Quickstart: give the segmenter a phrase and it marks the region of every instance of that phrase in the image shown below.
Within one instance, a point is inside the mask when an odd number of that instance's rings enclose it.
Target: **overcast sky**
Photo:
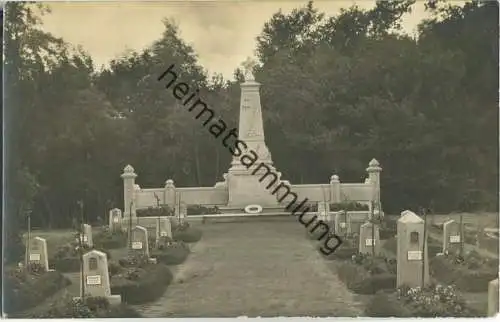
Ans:
[[[256,44],[255,38],[262,30],[264,23],[281,8],[285,12],[289,12],[294,8],[303,7],[308,1],[263,1],[259,0],[247,1],[229,1],[217,0],[212,1],[128,2],[49,2],[52,13],[43,17],[44,29],[74,45],[82,45],[85,50],[89,52],[98,67],[123,53],[126,49],[141,50],[160,37],[163,30],[162,17],[173,18],[179,25],[181,37],[193,46],[199,57],[199,62],[211,73],[218,72],[231,79],[233,71],[249,56],[253,56]],[[315,6],[328,15],[336,15],[341,8],[347,8],[354,4],[362,8],[372,8],[376,1],[348,1],[324,0],[315,2]],[[413,7],[412,13],[404,17],[403,26],[406,32],[413,33],[417,25],[422,19],[427,17],[423,2],[418,2]]]

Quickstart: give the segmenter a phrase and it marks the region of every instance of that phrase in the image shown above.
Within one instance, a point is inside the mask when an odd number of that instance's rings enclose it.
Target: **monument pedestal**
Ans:
[[[228,190],[229,192],[228,207],[243,208],[249,205],[259,205],[265,208],[277,208],[280,206],[275,195],[271,194],[273,189],[265,189],[270,179],[266,178],[261,182],[259,182],[260,176],[256,175],[237,173],[231,173],[230,170],[228,177]]]

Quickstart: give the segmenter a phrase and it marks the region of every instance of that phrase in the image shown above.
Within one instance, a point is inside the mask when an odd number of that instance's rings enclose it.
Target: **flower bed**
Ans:
[[[200,240],[202,235],[202,231],[199,229],[191,227],[187,222],[180,224],[173,222],[172,225],[172,231],[173,239],[176,241],[182,241],[186,243],[192,243],[196,242]]]
[[[9,313],[18,312],[33,307],[42,303],[47,297],[51,296],[61,289],[71,284],[69,280],[63,276],[60,272],[54,271],[45,272],[40,269],[30,269],[28,274],[24,269],[16,268],[13,268],[4,270],[4,312]]]
[[[377,294],[369,301],[365,310],[365,315],[372,317],[477,317],[481,315],[474,310],[467,307],[465,301],[458,296],[454,288],[450,286],[446,287],[439,285],[432,285],[423,289],[418,288],[402,288],[394,292],[387,293],[381,292]]]
[[[137,209],[136,212],[136,216],[139,217],[151,217],[170,216],[174,216],[175,214],[175,209],[171,207],[168,205],[161,205],[158,207],[150,207],[143,209]]]
[[[488,288],[488,283],[496,278],[498,274],[498,260],[493,260],[486,258],[482,258],[477,252],[473,251],[464,256],[444,255],[433,258],[430,262],[430,271],[433,277],[446,284],[454,285],[460,290],[468,292],[487,292]]]
[[[80,249],[77,243],[69,243],[58,248],[54,255],[53,259],[49,259],[50,266],[51,266],[58,271],[63,272],[75,272],[80,271],[81,265],[80,253]],[[106,253],[108,260],[112,258],[109,251],[99,248],[95,248],[83,247],[83,251],[87,252],[93,249],[96,249],[102,252]]]
[[[42,311],[31,314],[29,318],[141,318],[140,314],[130,307],[124,304],[115,306],[111,306],[106,298],[102,297],[87,297],[83,299],[74,300],[72,297],[68,296],[50,306]]]
[[[95,247],[105,249],[116,249],[126,247],[127,243],[127,234],[121,231],[115,232],[110,232],[109,230],[105,230],[100,233],[96,234],[93,238],[94,243]]]
[[[211,207],[207,207],[200,205],[188,205],[187,208],[187,216],[196,215],[215,214],[220,214],[221,212],[217,206]]]
[[[181,241],[174,241],[168,237],[161,237],[158,243],[157,247],[151,247],[150,254],[151,258],[156,258],[158,263],[169,265],[176,265],[180,264],[184,262],[188,256],[190,252],[188,245]],[[150,245],[154,245],[151,242]]]
[[[352,260],[347,262],[348,261],[342,262],[338,268],[338,273],[339,277],[346,285],[349,289],[358,294],[374,294],[381,290],[396,288],[396,260],[383,257],[374,257],[362,254],[352,255]]]
[[[120,294],[123,302],[129,304],[141,304],[153,301],[162,296],[165,291],[172,280],[173,276],[168,267],[162,264],[148,264],[140,261],[135,265],[127,265],[119,272],[111,277],[111,290],[112,294]]]

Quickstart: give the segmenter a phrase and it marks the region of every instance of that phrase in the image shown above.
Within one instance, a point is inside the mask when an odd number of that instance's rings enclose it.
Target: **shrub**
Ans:
[[[112,294],[120,294],[124,303],[133,304],[141,304],[153,301],[158,298],[163,294],[174,277],[166,265],[158,264],[145,264],[140,267],[132,267],[119,274],[114,276],[111,280],[111,288]]]
[[[116,232],[104,231],[95,235],[94,239],[94,243],[95,247],[105,249],[113,249],[122,248],[127,245],[127,234],[121,231]]]
[[[331,203],[330,206],[330,211],[338,211],[342,210],[349,211],[368,211],[369,209],[368,205],[363,204],[353,201],[342,201],[344,202],[336,203]]]
[[[139,267],[147,264],[148,262],[148,256],[145,255],[141,252],[129,251],[129,253],[126,258],[121,258],[118,262],[120,266],[126,268],[135,267]]]
[[[189,247],[183,242],[175,242],[168,245],[161,245],[160,248],[154,249],[151,253],[151,257],[156,258],[158,262],[167,265],[176,265],[180,264],[184,262],[188,256],[190,252]]]
[[[161,205],[158,207],[149,207],[145,209],[137,209],[136,212],[136,216],[139,217],[151,217],[170,216],[174,216],[175,214],[175,209],[171,207],[168,205]]]
[[[214,214],[220,214],[221,212],[217,206],[211,207],[207,207],[199,205],[188,205],[187,208],[187,216],[195,215]]]
[[[438,256],[430,260],[430,271],[433,276],[445,284],[454,285],[460,290],[468,292],[485,292],[488,288],[488,283],[497,277],[498,271],[498,262],[496,261],[481,257],[477,252],[472,252],[463,257],[461,256],[448,255]]]
[[[374,294],[378,291],[388,289],[394,289],[396,286],[396,261],[382,257],[374,257],[362,254],[352,255],[352,260],[349,262],[342,262],[338,268],[338,273],[339,277],[346,285],[352,291],[359,294]]]
[[[47,297],[51,296],[61,289],[72,283],[59,272],[55,271],[28,273],[24,270],[18,268],[5,270],[4,288],[5,294],[4,310],[8,313],[16,312],[33,307],[43,302]]]
[[[108,300],[103,297],[86,297],[83,299],[74,299],[70,297],[65,297],[60,301],[55,303],[45,311],[33,314],[30,318],[139,318],[142,316],[129,306],[123,304],[116,306],[110,306]]]
[[[199,229],[192,227],[190,227],[188,223],[184,223],[182,224],[177,224],[174,229],[174,227],[172,227],[172,231],[173,239],[177,241],[182,241],[188,243],[192,243],[196,242],[200,240],[202,235],[202,231]]]
[[[49,260],[55,269],[61,272],[75,272],[79,271],[81,267],[80,250],[79,246],[75,243],[69,243],[64,245],[57,249],[55,253],[53,258]],[[106,250],[100,248],[96,250],[106,253],[108,260],[111,259],[111,254]],[[93,248],[83,247],[83,251],[86,252],[91,250]]]

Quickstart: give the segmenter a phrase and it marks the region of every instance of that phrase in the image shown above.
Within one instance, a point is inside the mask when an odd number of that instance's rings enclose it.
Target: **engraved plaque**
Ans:
[[[119,221],[119,219],[120,218],[117,217],[113,218],[113,222],[116,223],[120,222]]]
[[[99,275],[96,275],[92,276],[87,276],[87,285],[101,285],[101,276]]]
[[[420,251],[408,251],[408,260],[422,260],[422,252]]]
[[[160,233],[161,238],[162,237],[166,237],[167,236],[167,232],[163,231],[161,232]]]
[[[143,246],[142,242],[133,242],[132,245],[132,249],[142,249],[143,247]]]
[[[365,246],[373,246],[374,244],[374,240],[372,239],[366,239],[365,242]]]
[[[346,228],[346,223],[345,222],[341,222],[340,224],[340,228]]]
[[[39,255],[41,254],[30,254],[29,258],[31,262],[32,261],[40,261],[41,256]]]
[[[458,235],[454,235],[449,237],[450,243],[460,243],[460,236]]]

